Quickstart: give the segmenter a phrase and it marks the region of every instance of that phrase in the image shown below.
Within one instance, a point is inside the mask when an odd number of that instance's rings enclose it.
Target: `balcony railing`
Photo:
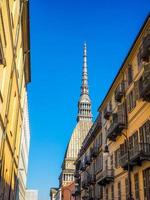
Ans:
[[[116,90],[115,93],[115,99],[117,102],[121,102],[122,98],[124,94],[125,89],[124,91],[125,87],[124,89],[124,82],[122,82]]]
[[[145,101],[146,101],[150,102],[150,63],[149,63],[145,65],[144,66],[144,70],[142,78],[143,76],[143,78],[141,82],[139,84],[139,88],[140,98],[141,98]]]
[[[116,137],[120,135],[121,135],[122,131],[122,130],[126,128],[126,120],[124,112],[120,113],[115,113],[112,115],[116,115],[115,118],[115,119],[112,123],[107,131],[106,135],[107,137],[108,138],[113,141],[115,141]]]
[[[133,166],[140,165],[143,160],[150,160],[150,143],[138,143],[138,144],[133,147],[133,148],[129,150],[129,162],[130,166]],[[123,154],[120,158],[120,163],[121,167],[123,167],[125,169],[129,168],[128,167],[128,156],[127,152]]]
[[[114,178],[114,170],[112,169],[107,169],[102,172],[101,173],[98,178],[98,184],[104,186],[107,184],[110,184],[108,183],[113,182]]]

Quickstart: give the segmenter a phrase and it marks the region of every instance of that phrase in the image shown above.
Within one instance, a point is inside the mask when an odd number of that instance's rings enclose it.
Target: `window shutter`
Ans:
[[[146,64],[145,66],[144,64],[144,78],[148,78],[150,74],[150,64]]]
[[[138,145],[138,132],[137,130],[134,134],[134,146]]]
[[[143,128],[141,126],[139,130],[140,138],[140,142],[143,143],[144,143],[144,139]]]
[[[123,120],[123,114],[122,105],[118,105],[118,122],[122,122]]]
[[[120,147],[120,155],[121,157],[124,153],[124,144],[121,144]]]
[[[134,84],[134,89],[135,101],[139,99],[140,98],[139,89],[139,81],[136,81]]]
[[[129,139],[129,149],[132,149],[133,147],[133,139],[132,135]]]
[[[128,94],[126,98],[127,111],[129,114],[130,110],[130,99]]]
[[[150,143],[150,123],[149,119],[146,123],[146,142],[149,143]]]

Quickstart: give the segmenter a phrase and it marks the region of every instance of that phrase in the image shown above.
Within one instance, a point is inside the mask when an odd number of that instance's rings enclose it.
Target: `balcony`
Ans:
[[[117,112],[119,113],[115,113],[113,114],[113,118],[114,118],[112,123],[106,133],[107,138],[111,140],[111,141],[115,141],[117,136],[121,135],[121,134],[124,128],[125,130],[126,126],[126,118],[124,112],[121,113]]]
[[[129,153],[130,159],[129,163],[131,167],[138,165],[141,165],[141,162],[145,160],[146,160],[150,161],[150,144],[148,143],[140,143],[136,145],[131,149],[130,149]],[[120,163],[121,167],[127,170],[128,168],[128,156],[127,152],[123,154],[120,158]]]
[[[99,148],[97,147],[93,147],[91,150],[91,156],[92,158],[96,158],[98,156],[99,152]]]
[[[125,90],[124,86],[124,82],[122,82],[116,90],[115,93],[115,100],[120,103],[122,99],[123,95],[124,97],[124,91],[125,93],[124,88]]]
[[[89,155],[85,157],[85,165],[88,166],[90,165],[91,161],[91,159]]]
[[[101,173],[98,178],[98,184],[102,186],[106,186],[104,185],[111,183],[109,182],[113,182],[114,178],[114,170],[112,169],[107,169],[102,172]]]
[[[106,120],[110,120],[109,119],[112,113],[110,109],[106,108],[104,111],[104,117]]]
[[[143,78],[141,82],[139,84],[139,88],[140,98],[142,98],[144,102],[145,101],[150,102],[150,63],[149,63],[145,65],[144,66],[144,71],[142,77]]]

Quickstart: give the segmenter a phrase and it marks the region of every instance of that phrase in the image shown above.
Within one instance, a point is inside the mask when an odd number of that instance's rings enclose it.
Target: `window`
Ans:
[[[111,200],[114,200],[114,185],[112,185],[111,188]]]
[[[127,99],[127,108],[128,112],[131,112],[136,105],[136,102],[134,90],[133,90],[128,94]]]
[[[103,199],[103,187],[101,186],[100,185],[99,192],[100,199]]]
[[[121,200],[121,182],[118,182],[118,200]]]
[[[144,200],[149,200],[150,198],[150,168],[149,168],[145,170],[144,169],[143,174],[144,188]]]
[[[127,142],[125,141],[124,143],[120,145],[120,155],[121,157],[124,156],[125,153],[126,155],[127,151]]]
[[[108,188],[106,188],[105,192],[105,196],[106,198],[104,199],[109,200],[108,197]]]
[[[115,152],[115,168],[118,168],[119,167],[119,163],[120,151],[118,148]]]
[[[136,131],[133,135],[129,137],[129,149],[133,149],[134,147],[138,145],[138,132]]]
[[[112,102],[111,99],[108,105],[109,109],[110,112],[112,109]]]
[[[112,170],[113,168],[113,153],[110,157],[110,164]]]
[[[133,79],[133,72],[132,65],[129,65],[128,68],[128,85],[130,85],[132,83]]]
[[[103,168],[103,157],[102,153],[100,153],[97,158],[96,161],[96,172],[101,171]]]
[[[136,200],[140,200],[139,187],[139,177],[137,172],[134,176],[135,186],[135,194]]]
[[[126,200],[128,200],[129,194],[129,184],[128,180],[129,182],[128,178],[125,179],[125,183],[126,195]]]
[[[140,130],[140,139],[141,143],[150,144],[150,121],[148,121],[150,120],[146,121],[144,125],[140,127],[139,132]]]
[[[108,167],[108,160],[105,160],[105,168],[107,171]]]
[[[102,133],[100,133],[99,138],[100,148],[102,144]]]

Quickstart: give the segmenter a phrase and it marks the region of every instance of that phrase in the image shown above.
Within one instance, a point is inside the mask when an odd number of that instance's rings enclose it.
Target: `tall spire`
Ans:
[[[84,44],[83,59],[83,66],[82,79],[81,94],[81,95],[86,94],[88,95],[89,94],[88,85],[88,80],[87,65],[87,46],[85,42]]]
[[[83,57],[83,61],[82,76],[82,80],[81,91],[80,98],[78,104],[78,114],[77,121],[85,120],[90,121],[88,120],[92,120],[91,105],[91,101],[89,95],[88,83],[88,79],[87,62],[87,46],[85,42],[84,44]]]

